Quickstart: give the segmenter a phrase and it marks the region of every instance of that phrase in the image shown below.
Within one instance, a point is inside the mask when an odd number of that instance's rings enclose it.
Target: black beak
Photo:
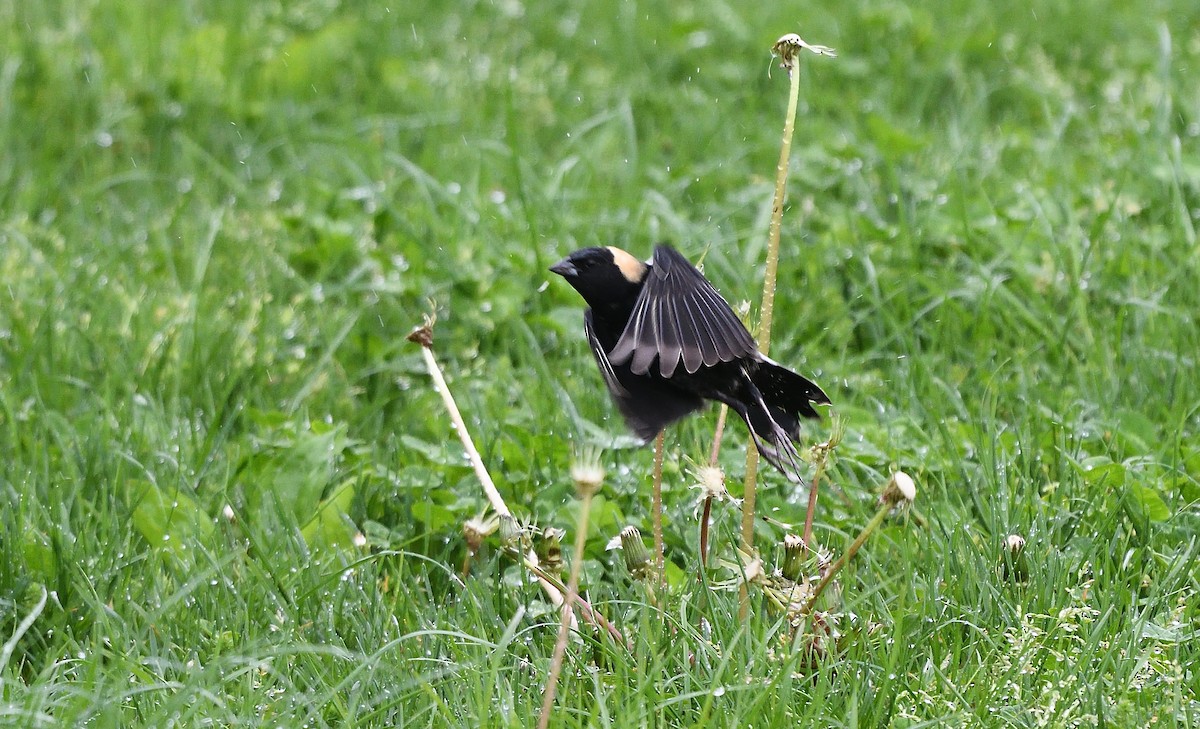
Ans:
[[[566,278],[575,277],[578,273],[578,271],[574,264],[568,259],[565,259],[553,265],[549,269],[550,271]]]

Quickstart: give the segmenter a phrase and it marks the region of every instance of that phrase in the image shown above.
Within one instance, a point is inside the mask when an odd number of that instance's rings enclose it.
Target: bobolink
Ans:
[[[586,336],[609,391],[630,429],[647,441],[668,425],[701,408],[707,399],[725,403],[746,421],[761,456],[790,478],[799,481],[799,460],[793,441],[799,440],[799,417],[818,418],[814,405],[831,402],[819,386],[762,355],[748,331],[721,295],[688,260],[669,245],[658,245],[650,262],[643,262],[615,246],[579,249],[549,269],[567,280],[590,306],[584,317]]]

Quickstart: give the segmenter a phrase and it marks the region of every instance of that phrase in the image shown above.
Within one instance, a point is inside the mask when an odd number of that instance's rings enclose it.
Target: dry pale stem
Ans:
[[[614,626],[586,600],[578,594],[573,594],[570,601],[578,608],[585,622],[599,627],[609,634],[615,642],[630,649],[630,645],[619,630]],[[556,600],[552,599],[552,603],[557,607],[561,606],[566,587],[561,581],[546,571],[538,564],[534,555],[531,551],[525,558],[524,565],[544,586],[554,590],[560,597]]]
[[[491,478],[472,439],[457,405],[432,352],[432,336],[431,321],[409,335],[408,339],[421,345],[422,353],[427,367],[434,382],[436,390],[441,396],[461,441],[492,508],[501,516],[510,516],[511,513]]]
[[[441,395],[465,449],[468,453],[477,476],[493,509],[503,518],[512,519],[511,512],[496,488],[474,444],[464,421],[432,352],[433,337],[432,332],[433,318],[429,317],[423,326],[417,328],[408,336],[409,340],[421,345],[426,364],[437,390]],[[602,626],[618,643],[625,644],[622,635],[602,615],[576,594],[567,599],[561,584],[540,567],[536,554],[529,549],[523,556],[523,564],[538,580],[539,584],[553,605],[561,607],[574,604],[579,607],[586,621]]]

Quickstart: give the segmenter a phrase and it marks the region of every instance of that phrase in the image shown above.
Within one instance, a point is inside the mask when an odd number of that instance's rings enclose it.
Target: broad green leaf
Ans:
[[[1122,410],[1118,416],[1118,424],[1113,433],[1114,440],[1123,448],[1123,456],[1130,456],[1148,453],[1154,450],[1154,446],[1159,436],[1159,428],[1157,424],[1141,412],[1133,410]]]
[[[1186,476],[1179,476],[1172,480],[1171,489],[1179,492],[1186,503],[1194,504],[1200,501],[1200,484],[1191,478]]]
[[[191,550],[208,539],[215,529],[213,522],[194,499],[180,489],[168,493],[154,484],[144,481],[134,481],[127,486],[126,496],[133,508],[132,519],[134,526],[143,537],[157,552],[177,558],[184,567],[192,563]]]
[[[1170,518],[1172,512],[1155,489],[1135,483],[1130,485],[1128,495],[1142,515],[1151,521],[1158,522],[1164,521]]]
[[[23,552],[26,570],[36,574],[41,581],[49,581],[55,573],[57,566],[57,559],[52,542],[49,535],[27,524],[23,531]]]
[[[456,525],[458,520],[452,511],[444,506],[427,501],[423,501],[413,504],[412,509],[413,518],[425,525],[426,531],[437,532],[449,529]]]
[[[311,547],[324,546],[332,546],[349,550],[354,548],[354,538],[356,530],[348,514],[355,492],[356,479],[352,478],[344,481],[331,496],[321,501],[316,514],[301,530],[306,543]]]
[[[323,493],[330,479],[338,458],[348,444],[344,424],[332,427],[314,422],[308,431],[271,433],[264,448],[251,457],[241,477],[250,512],[247,517],[251,519],[277,507],[300,524],[305,524],[315,515]]]
[[[600,548],[601,552],[604,545],[613,535],[617,534],[626,522],[623,513],[618,505],[601,494],[597,494],[592,499],[591,509],[589,513],[588,534],[588,540],[602,540]],[[567,509],[570,519],[570,524],[567,528],[568,532],[568,543],[573,542],[574,536],[578,526],[581,513],[582,501],[573,497]]]
[[[1127,475],[1127,467],[1123,464],[1113,462],[1103,456],[1098,459],[1087,459],[1082,465],[1082,475],[1087,484],[1110,489],[1114,489],[1124,485]]]

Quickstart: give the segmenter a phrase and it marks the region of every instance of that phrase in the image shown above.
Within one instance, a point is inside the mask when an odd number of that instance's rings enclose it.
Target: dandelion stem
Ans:
[[[746,473],[742,507],[742,542],[741,549],[748,554],[753,554],[753,538],[755,523],[755,510],[758,451],[753,447],[747,447]],[[744,620],[749,615],[749,592],[744,582],[739,589],[740,604],[739,609],[739,617]]]
[[[702,568],[707,568],[708,547],[711,515],[713,496],[706,496],[703,503],[699,537],[700,541],[699,548]]]
[[[728,405],[722,404],[719,409],[717,424],[715,426],[713,443],[710,451],[709,466],[716,466],[718,460],[723,433],[727,421]]]
[[[812,479],[810,485],[806,515],[802,535],[802,543],[806,548],[810,546],[812,539],[812,533],[814,517],[818,496],[819,483],[828,462],[828,451],[822,450],[819,454]]]
[[[769,230],[768,249],[764,279],[762,304],[757,339],[759,350],[765,355],[769,354],[777,278],[782,219],[790,159],[790,153],[799,93],[799,74],[791,57],[785,57],[785,66],[789,72],[790,84],[788,104],[782,137],[780,156],[777,164],[774,194]],[[758,452],[748,447],[747,454],[742,527],[742,548],[749,553],[753,550],[754,515],[758,460]],[[748,610],[748,603],[743,599],[742,610]]]
[[[702,518],[700,525],[700,555],[702,567],[707,567],[708,549],[711,513],[713,497],[710,495],[706,495],[703,503]],[[717,466],[722,438],[727,419],[728,409],[727,405],[722,404],[719,410],[717,422],[715,427],[713,443],[710,451],[709,466],[714,468]]]
[[[655,555],[655,570],[660,583],[665,582],[664,567],[665,563],[664,550],[662,506],[662,478],[664,454],[664,431],[660,431],[655,442],[653,478],[652,513],[652,524]]]
[[[462,442],[470,457],[477,476],[493,509],[503,517],[511,518],[511,512],[493,483],[471,438],[469,432],[432,352],[432,317],[428,317],[423,326],[416,328],[407,339],[421,346],[425,361],[437,390],[441,395]],[[552,604],[559,606],[574,604],[578,605],[585,620],[601,626],[621,644],[625,644],[621,633],[588,603],[577,595],[567,595],[561,582],[541,568],[534,551],[530,550],[521,555],[522,563],[536,578]]]
[[[623,634],[585,599],[578,594],[572,594],[570,600],[578,608],[584,620],[603,629],[619,644],[629,648]],[[536,561],[531,552],[524,560],[523,565],[546,586],[561,594],[565,593],[566,587],[560,580],[546,571]],[[562,604],[560,599],[551,601],[554,605],[558,606]]]
[[[877,512],[847,549],[827,570],[814,589],[803,612],[806,614],[810,614],[818,598],[831,582],[836,575],[855,555],[871,535],[882,523],[892,508],[892,504],[883,503]]]
[[[432,351],[432,320],[409,335],[409,340],[421,344],[422,353],[428,370],[434,382],[436,391],[440,394],[451,418],[452,422],[492,508],[501,516],[511,516],[511,513],[491,478],[474,443]]]
[[[579,578],[587,536],[588,524],[594,489],[583,489],[581,513],[576,535],[574,557],[562,607],[560,626],[544,693],[544,697],[538,724],[539,729],[545,729],[548,725],[555,699],[559,677],[573,620],[573,612],[571,605],[577,597]]]
[[[768,250],[764,280],[763,296],[758,335],[758,345],[761,352],[765,355],[769,353],[778,267],[778,262],[782,219],[790,161],[790,152],[794,130],[794,123],[798,105],[799,85],[799,74],[795,66],[789,65],[788,70],[790,81],[789,97],[781,143],[781,150],[776,172],[775,188],[769,230]]]

